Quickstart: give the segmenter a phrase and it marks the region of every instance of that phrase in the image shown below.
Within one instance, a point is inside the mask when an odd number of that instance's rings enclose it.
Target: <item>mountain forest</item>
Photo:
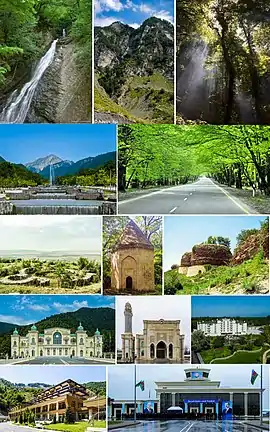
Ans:
[[[35,323],[36,326],[39,332],[43,332],[45,328],[62,327],[70,329],[74,334],[80,322],[89,336],[94,334],[97,327],[103,336],[103,346],[104,352],[115,352],[115,309],[107,307],[93,308],[89,308],[83,307],[74,312],[69,312],[53,315],[40,321]],[[2,323],[0,321],[0,357],[3,358],[7,353],[10,357],[11,352],[10,341],[10,337],[15,327],[17,328],[20,335],[25,336],[30,329],[32,325],[20,326],[13,324],[13,330],[3,334],[1,330]]]
[[[190,121],[197,123],[204,122],[214,124],[270,124],[270,37],[269,22],[270,0],[207,0],[203,2],[199,0],[177,0],[177,10],[176,14],[177,32],[177,123],[184,124]]]
[[[115,22],[106,27],[95,27],[95,123],[136,123],[174,123],[174,87],[173,83],[174,75],[174,28],[170,22],[153,17],[146,19],[137,29],[120,22]]]
[[[112,292],[111,287],[111,257],[114,249],[122,234],[124,229],[130,220],[129,217],[124,216],[122,217],[103,217],[103,281],[104,293],[109,294],[118,294],[118,292]],[[158,216],[137,216],[133,218],[134,221],[145,235],[154,247],[154,265],[155,287],[155,292],[150,294],[161,294],[162,290],[162,217]]]
[[[243,200],[247,200],[250,205],[256,207],[259,212],[268,213],[270,202],[270,127],[255,125],[224,126],[211,125],[120,125],[119,130],[119,136],[118,140],[119,152],[118,158],[119,162],[118,182],[120,194],[119,198],[133,191],[152,188],[161,188],[193,182],[201,176],[211,177],[215,182],[226,186],[232,195],[238,193]]]
[[[6,123],[64,123],[84,121],[91,121],[91,45],[92,41],[91,20],[91,0],[34,0],[16,1],[2,0],[0,8],[0,121]]]

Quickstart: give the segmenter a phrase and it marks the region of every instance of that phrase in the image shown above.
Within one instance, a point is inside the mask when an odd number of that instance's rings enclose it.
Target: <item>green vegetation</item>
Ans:
[[[207,336],[200,330],[193,330],[192,335],[192,352],[200,353],[205,363],[228,363],[232,364],[243,363],[262,363],[263,353],[269,349],[270,345],[270,317],[266,317],[264,318],[256,318],[257,326],[260,321],[259,327],[263,329],[262,333],[257,335],[252,334],[248,335],[237,335],[215,336]],[[243,323],[247,319],[237,317],[235,319]],[[209,317],[204,320],[210,320],[215,321],[215,317]],[[197,318],[192,324],[193,329],[196,321],[201,321]],[[230,356],[232,357],[225,359]]]
[[[77,261],[70,261],[29,259],[0,258],[0,293],[18,292],[23,293],[55,293],[57,290],[57,293],[99,293],[101,289],[100,279],[101,273],[101,265],[96,261],[92,261],[81,256]]]
[[[111,161],[104,164],[104,166],[93,169],[83,169],[79,171],[76,175],[71,175],[61,176],[56,178],[56,185],[67,185],[71,186],[75,185],[88,186],[108,186],[116,184],[116,167],[115,162]]]
[[[49,425],[44,425],[45,429],[58,431],[67,432],[85,432],[88,426],[90,425],[86,422],[81,421],[83,422],[77,422],[74,424],[61,424],[61,423]],[[105,420],[101,420],[99,421],[95,421],[95,428],[106,428],[106,422]]]
[[[32,172],[27,169],[22,165],[15,164],[0,160],[0,187],[7,188],[12,187],[16,187],[20,186],[21,187],[42,185],[48,182],[37,173]]]
[[[124,230],[130,219],[129,217],[111,217],[103,217],[103,285],[106,290],[106,293],[110,293],[111,285],[111,255]],[[145,235],[154,247],[154,261],[155,283],[155,292],[151,294],[161,294],[162,290],[162,217],[156,216],[137,216],[133,218],[135,222]]]
[[[188,277],[182,274],[179,274],[177,269],[166,271],[164,277],[164,284],[165,294],[170,294],[169,290],[175,289],[175,294],[214,294],[212,293],[227,294],[244,293],[248,294],[256,292],[268,286],[269,268],[261,253],[258,253],[255,257],[236,266],[222,266],[216,267],[212,266],[208,266],[208,270],[204,273],[197,274],[196,276]]]
[[[5,89],[17,84],[25,72],[25,69],[30,68],[34,61],[40,58],[46,50],[48,45],[53,39],[61,37],[64,28],[68,34],[76,43],[78,60],[78,64],[90,71],[92,62],[84,60],[91,57],[91,39],[92,34],[91,27],[91,0],[28,0],[16,2],[11,2],[8,0],[2,0],[0,14],[0,86]]]
[[[201,119],[213,124],[254,123],[269,124],[270,105],[267,90],[269,83],[269,27],[268,23],[269,1],[259,0],[234,0],[207,0],[202,3],[200,0],[177,0],[176,13],[177,29],[178,89],[178,113],[192,119]],[[188,74],[192,64],[192,72],[196,67],[197,73]],[[193,82],[194,76],[198,79]]]
[[[250,203],[253,199],[251,191],[259,191],[265,196],[270,196],[270,178],[267,174],[270,168],[270,128],[259,126],[206,126],[202,125],[192,126],[156,125],[120,125],[119,130],[119,191],[125,191],[134,188],[141,188],[183,184],[195,180],[198,176],[205,175],[212,177],[215,181],[239,190],[246,189],[250,190]]]
[[[71,333],[75,333],[80,322],[81,322],[88,335],[91,336],[96,332],[97,327],[103,336],[103,349],[105,353],[110,352],[115,352],[115,309],[106,307],[94,308],[83,307],[74,312],[69,312],[53,315],[40,321],[35,323],[37,328],[40,333],[43,333],[46,328],[61,327],[70,329]],[[11,355],[11,346],[10,338],[12,331],[1,335],[1,322],[0,324],[0,357],[2,358],[6,356],[6,354]],[[13,328],[17,327],[19,334],[25,336],[31,328],[31,325],[23,326],[18,326],[14,324]]]

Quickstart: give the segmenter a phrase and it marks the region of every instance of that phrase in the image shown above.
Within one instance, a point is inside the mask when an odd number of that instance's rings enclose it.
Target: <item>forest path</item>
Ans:
[[[153,192],[133,198],[118,202],[119,214],[210,214],[230,214],[234,215],[243,214],[256,214],[255,210],[250,208],[237,198],[233,197],[220,186],[209,178],[205,177],[201,177],[200,179],[193,183],[173,187]]]

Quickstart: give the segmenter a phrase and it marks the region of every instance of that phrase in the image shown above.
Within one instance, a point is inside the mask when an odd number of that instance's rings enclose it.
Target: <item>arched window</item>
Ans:
[[[83,357],[83,350],[80,350],[80,357]]]
[[[167,356],[167,349],[166,344],[162,341],[161,341],[157,344],[156,351],[156,357],[160,359],[165,359]]]
[[[41,349],[40,354],[40,356],[43,356],[43,351]]]
[[[32,357],[35,357],[35,352],[36,351],[32,350]]]
[[[144,351],[142,349],[141,354],[142,358],[144,355]]]
[[[13,353],[13,357],[17,357],[17,352],[15,350]]]
[[[172,359],[173,357],[173,345],[171,344],[169,344],[169,358]]]
[[[90,352],[90,357],[94,356],[93,355],[93,352],[91,350]]]
[[[83,345],[84,343],[84,342],[83,338],[80,338],[80,345]]]
[[[14,340],[13,346],[16,347],[17,346],[17,342],[15,341]]]
[[[32,338],[31,344],[33,344],[34,346],[35,342],[35,338]]]
[[[60,332],[55,332],[53,335],[53,344],[58,344],[58,345],[62,344],[62,336]]]
[[[50,349],[47,349],[47,355],[50,356]]]
[[[150,346],[150,357],[153,358],[155,357],[155,348],[153,342]]]

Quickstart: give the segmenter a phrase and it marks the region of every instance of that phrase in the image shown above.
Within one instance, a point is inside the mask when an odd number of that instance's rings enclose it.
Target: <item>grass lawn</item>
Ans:
[[[46,428],[45,429],[58,431],[67,432],[85,432],[88,426],[89,427],[90,427],[90,423],[86,422],[77,422],[74,424],[67,424],[61,423],[48,425],[44,426]],[[99,420],[101,421],[95,421],[94,425],[95,427],[106,428],[106,421]]]
[[[222,363],[231,364],[248,364],[261,363],[262,359],[262,351],[258,352],[239,352],[234,354],[231,358],[222,360],[217,360],[211,363],[218,364]]]

